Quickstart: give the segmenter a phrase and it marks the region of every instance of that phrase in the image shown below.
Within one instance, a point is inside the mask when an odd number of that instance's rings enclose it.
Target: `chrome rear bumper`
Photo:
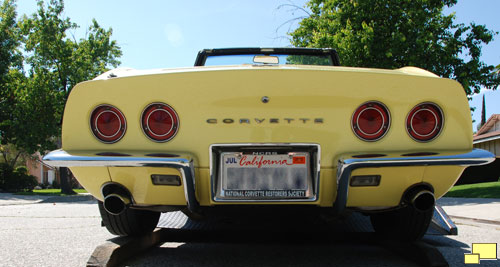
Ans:
[[[493,154],[487,151],[479,149],[473,149],[472,151],[467,153],[444,155],[409,157],[389,157],[367,158],[341,157],[338,162],[337,169],[337,193],[336,200],[334,204],[334,213],[339,214],[343,212],[346,206],[348,194],[349,185],[351,174],[355,169],[362,168],[385,167],[418,166],[447,166],[451,165],[466,166],[474,166],[487,164],[492,162],[496,158]]]
[[[199,213],[199,203],[195,196],[195,177],[193,156],[185,153],[177,153],[176,155],[158,156],[154,156],[131,154],[121,154],[115,153],[115,156],[101,156],[83,152],[77,155],[73,155],[63,150],[55,150],[46,155],[43,159],[44,163],[50,166],[57,167],[162,167],[178,169],[181,174],[183,183],[184,191],[188,209],[193,213]]]
[[[192,155],[185,153],[178,153],[177,155],[161,156],[135,155],[137,154],[113,156],[106,155],[102,156],[94,154],[83,152],[73,155],[63,150],[50,151],[42,160],[48,165],[56,167],[163,167],[178,169],[182,176],[184,191],[188,209],[194,213],[199,213],[200,206],[195,196],[195,181],[194,160]],[[357,158],[350,156],[341,157],[338,162],[337,169],[337,195],[335,203],[333,203],[334,213],[339,214],[343,212],[346,207],[350,177],[352,172],[358,168],[379,167],[418,166],[445,166],[449,165],[470,166],[484,165],[492,162],[496,158],[493,154],[487,151],[479,149],[473,149],[471,152],[458,154],[416,157],[390,157],[368,158]]]

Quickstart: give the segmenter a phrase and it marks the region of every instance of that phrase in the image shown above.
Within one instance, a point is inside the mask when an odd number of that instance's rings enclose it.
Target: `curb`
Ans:
[[[164,242],[164,235],[162,229],[158,229],[150,234],[144,236],[134,237],[117,237],[110,240],[104,244],[97,246],[87,262],[86,267],[107,267],[118,266],[126,260],[139,255],[143,252]]]
[[[95,199],[92,195],[88,194],[90,195],[84,195],[62,196],[60,196],[50,197],[39,202],[37,203],[51,203],[55,202],[60,203],[66,203],[77,202],[95,200]]]
[[[471,221],[488,224],[499,225],[500,225],[500,221],[487,220],[485,219],[474,218],[459,216],[449,215],[451,218],[456,219],[466,220]]]

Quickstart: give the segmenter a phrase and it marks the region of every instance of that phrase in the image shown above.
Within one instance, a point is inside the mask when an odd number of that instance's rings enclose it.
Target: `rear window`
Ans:
[[[207,66],[234,65],[246,64],[259,65],[314,65],[331,66],[335,64],[333,64],[331,56],[327,55],[302,55],[276,54],[272,54],[268,55],[262,54],[243,54],[239,55],[215,55],[207,57],[204,65]]]

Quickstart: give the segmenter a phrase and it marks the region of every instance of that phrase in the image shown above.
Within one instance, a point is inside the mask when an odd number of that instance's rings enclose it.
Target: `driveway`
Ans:
[[[244,240],[245,234],[221,238],[210,238],[210,231],[206,232],[207,238],[200,240],[200,232],[181,232],[161,246],[126,262],[126,266],[294,266],[417,266],[414,262],[403,257],[384,247],[364,242],[355,236],[337,239],[330,236],[300,236],[301,229],[278,234],[276,240],[255,240],[255,236]],[[95,201],[68,197],[59,198],[32,196],[17,196],[9,194],[0,194],[0,260],[0,266],[84,266],[96,247],[113,238],[101,225],[101,221]],[[470,253],[472,243],[500,242],[500,224],[479,222],[472,219],[455,219],[459,232],[459,236],[426,236],[423,241],[438,248],[451,266],[464,266],[463,261],[464,253]],[[443,199],[438,202],[453,216],[463,217],[463,215],[475,216],[476,212],[486,220],[497,218],[499,200],[455,199]],[[500,261],[482,261],[480,266],[500,266]]]

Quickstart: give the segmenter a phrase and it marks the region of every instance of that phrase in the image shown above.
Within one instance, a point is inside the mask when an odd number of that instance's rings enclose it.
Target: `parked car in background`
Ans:
[[[149,70],[118,69],[107,72],[93,80],[78,84],[70,94],[64,114],[62,134],[62,149],[49,153],[44,159],[47,165],[69,167],[84,188],[97,198],[103,221],[110,232],[119,235],[136,235],[152,231],[156,227],[160,213],[180,210],[198,218],[228,209],[258,212],[247,208],[268,206],[272,210],[308,209],[335,216],[354,210],[370,215],[372,224],[377,232],[408,240],[417,240],[425,233],[434,211],[435,201],[449,190],[467,166],[486,164],[493,160],[493,154],[472,147],[471,116],[466,96],[460,84],[455,81],[441,78],[428,71],[413,67],[390,70],[342,67],[335,50],[300,48],[238,48],[234,49],[208,49],[200,51],[193,68]]]

